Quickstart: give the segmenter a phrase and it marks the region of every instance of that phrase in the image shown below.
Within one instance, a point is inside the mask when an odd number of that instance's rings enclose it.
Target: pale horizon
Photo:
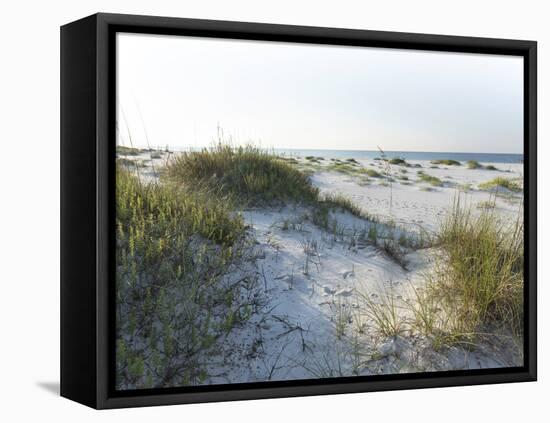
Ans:
[[[130,146],[127,131],[131,132],[132,146],[204,148],[215,142],[218,125],[236,145],[253,144],[269,149],[376,151],[380,145],[385,151],[509,154],[523,154],[523,57],[391,49],[212,39],[192,37],[117,34],[117,71],[118,143]]]

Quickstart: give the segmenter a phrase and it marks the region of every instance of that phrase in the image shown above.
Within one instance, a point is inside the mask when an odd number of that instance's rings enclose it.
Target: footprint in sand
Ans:
[[[351,296],[353,294],[354,288],[345,288],[338,290],[334,295],[336,296],[347,297]]]
[[[324,294],[327,295],[334,295],[336,293],[336,289],[333,288],[327,285],[324,285],[323,288]]]
[[[346,271],[342,273],[342,275],[343,279],[347,279],[349,277],[354,277],[355,275],[354,270],[349,270],[351,271]]]

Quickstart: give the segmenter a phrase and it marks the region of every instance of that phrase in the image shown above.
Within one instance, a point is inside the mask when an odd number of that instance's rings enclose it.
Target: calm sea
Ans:
[[[523,154],[509,154],[477,153],[456,153],[434,152],[386,151],[386,157],[391,158],[401,158],[407,160],[432,160],[449,159],[459,161],[475,160],[479,162],[504,163],[521,163],[523,160]],[[345,159],[349,158],[362,159],[373,159],[377,157],[381,157],[380,151],[338,150],[290,149],[274,149],[277,154],[283,154],[291,156],[314,156],[319,157]]]

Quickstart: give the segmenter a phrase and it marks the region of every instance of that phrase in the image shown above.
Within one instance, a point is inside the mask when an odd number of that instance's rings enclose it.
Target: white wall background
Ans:
[[[539,240],[550,240],[550,228],[544,216],[550,213],[550,200],[545,183],[550,183],[550,168],[545,164],[550,158],[548,117],[550,113],[550,30],[545,1],[470,0],[452,1],[423,0],[373,1],[270,0],[203,0],[199,1],[135,0],[29,1],[3,2],[0,30],[0,131],[2,164],[0,168],[0,420],[7,422],[39,420],[81,422],[101,420],[117,422],[222,421],[249,422],[391,422],[442,421],[446,422],[541,421],[548,416],[549,369],[548,356],[550,317],[547,282],[550,272],[544,262],[550,251],[539,242],[539,382],[531,383],[256,401],[96,412],[59,397],[55,393],[59,379],[59,84],[59,25],[98,11],[386,30],[527,39],[539,41]]]

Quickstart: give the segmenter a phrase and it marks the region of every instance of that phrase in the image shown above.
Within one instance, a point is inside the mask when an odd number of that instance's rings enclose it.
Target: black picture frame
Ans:
[[[61,27],[61,396],[98,409],[313,395],[531,381],[536,380],[537,369],[536,317],[537,157],[537,43],[532,41],[480,38],[344,29],[189,19],[98,13]],[[288,381],[182,388],[153,389],[118,392],[114,390],[114,324],[113,320],[114,288],[114,229],[115,91],[115,36],[117,32],[161,34],[304,43],[512,55],[524,57],[524,81],[525,273],[525,359],[523,367],[397,375]]]

